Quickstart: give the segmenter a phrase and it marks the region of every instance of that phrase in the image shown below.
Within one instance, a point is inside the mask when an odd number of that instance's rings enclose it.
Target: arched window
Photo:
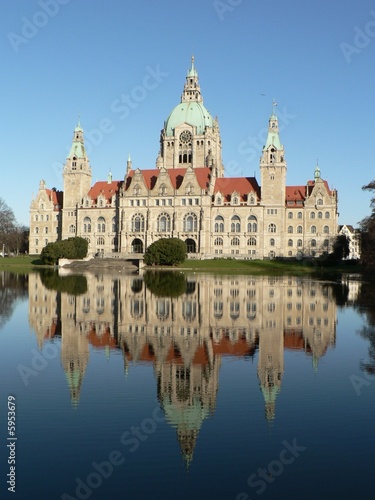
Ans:
[[[300,225],[298,226],[297,227],[297,233],[300,234],[303,232],[303,229],[301,225]]]
[[[223,239],[220,237],[216,238],[214,241],[214,245],[217,246],[222,246],[223,244]]]
[[[75,227],[73,224],[69,226],[69,233],[75,233]]]
[[[38,221],[38,215],[35,215],[35,221]]]
[[[40,221],[43,221],[44,220],[44,216],[42,215],[40,215]]]
[[[318,218],[321,219],[322,219],[322,213],[320,210],[318,213]]]
[[[48,234],[48,227],[45,227],[44,229],[44,233],[47,234]]]
[[[112,232],[116,232],[116,217],[113,217],[112,220]]]
[[[224,220],[222,216],[218,215],[215,219],[215,223],[214,232],[224,232]]]
[[[250,237],[247,241],[247,245],[250,246],[256,246],[256,238],[254,237]]]
[[[325,225],[323,229],[323,233],[328,234],[329,234],[329,226]]]
[[[302,212],[298,212],[297,215],[297,217],[298,219],[302,219]]]
[[[276,231],[276,225],[273,223],[272,223],[268,225],[268,232],[273,233],[277,232]]]
[[[250,215],[248,218],[248,227],[247,231],[256,233],[257,231],[257,219],[254,215]]]
[[[316,241],[317,240],[313,239],[311,241],[311,247],[316,247]]]
[[[169,232],[170,230],[170,217],[168,214],[164,213],[158,217],[157,226],[158,233],[159,232]]]
[[[325,247],[328,247],[329,245],[329,240],[327,239],[325,239],[323,243],[324,248]]]
[[[235,237],[231,239],[231,245],[234,246],[239,246],[240,244],[240,239],[237,237]]]
[[[303,240],[299,239],[297,241],[297,247],[302,247],[302,241]]]
[[[97,238],[97,245],[100,246],[104,246],[105,242],[104,237],[101,236]]]
[[[288,212],[288,219],[292,219],[293,217],[293,212]]]
[[[316,233],[316,226],[314,225],[312,226],[311,227],[311,233]]]
[[[89,217],[85,217],[83,221],[83,232],[86,233],[90,233],[91,231],[91,219]]]
[[[132,232],[143,232],[144,230],[144,219],[143,215],[139,214],[135,214],[132,218]]]
[[[323,205],[323,199],[319,198],[318,200],[317,198],[317,205],[320,206],[318,205]]]
[[[184,232],[196,232],[197,230],[197,218],[196,214],[190,213],[191,214],[187,214],[184,218],[183,227]]]
[[[288,233],[291,233],[289,234],[293,233],[293,227],[292,226],[288,226]]]
[[[139,196],[141,191],[140,185],[136,184],[134,187],[133,194],[135,196]]]
[[[240,216],[234,215],[231,219],[231,232],[240,232],[241,230]]]
[[[270,246],[275,246],[275,242],[274,238],[271,238],[270,241]]]
[[[35,233],[38,234],[39,234],[39,227],[35,227]]]
[[[330,214],[327,210],[327,212],[325,212],[325,218],[328,219],[330,218]]]
[[[104,217],[99,217],[98,220],[97,224],[97,228],[98,232],[105,232],[105,221]]]
[[[290,239],[288,241],[288,246],[291,247],[293,246],[293,241],[294,240]]]
[[[310,217],[311,219],[315,219],[315,212],[311,212],[310,215]]]

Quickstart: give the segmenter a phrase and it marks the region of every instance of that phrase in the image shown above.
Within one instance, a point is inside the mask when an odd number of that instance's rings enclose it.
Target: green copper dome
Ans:
[[[167,136],[173,136],[175,127],[184,123],[186,123],[192,126],[196,127],[196,132],[199,136],[204,133],[206,127],[213,127],[213,118],[205,107],[201,102],[193,101],[191,102],[183,102],[177,105],[173,110],[165,123],[165,127],[164,127]]]

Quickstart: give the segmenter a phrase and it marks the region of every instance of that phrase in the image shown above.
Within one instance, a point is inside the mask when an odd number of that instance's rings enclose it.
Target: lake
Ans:
[[[2,417],[1,477],[0,498],[53,500],[84,499],[240,500],[257,499],[375,499],[375,287],[354,277],[326,280],[306,277],[238,276],[169,272],[68,275],[50,271],[20,275],[3,272],[0,276],[1,415],[8,415],[8,425]]]

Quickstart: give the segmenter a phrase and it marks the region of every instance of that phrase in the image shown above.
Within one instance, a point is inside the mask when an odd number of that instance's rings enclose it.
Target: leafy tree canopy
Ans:
[[[160,265],[173,266],[185,261],[187,249],[185,242],[177,238],[162,238],[151,244],[147,249],[145,253],[144,260],[147,265]]]

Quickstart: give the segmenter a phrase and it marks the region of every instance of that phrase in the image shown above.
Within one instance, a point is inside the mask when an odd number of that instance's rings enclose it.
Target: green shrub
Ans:
[[[47,244],[43,249],[41,253],[41,259],[43,264],[52,265],[58,263],[59,258],[76,259],[81,259],[86,257],[88,248],[88,242],[84,238],[78,237],[71,237],[66,240],[58,241],[51,243]]]
[[[144,261],[147,265],[163,265],[172,266],[184,262],[187,250],[185,242],[177,238],[162,238],[150,245],[145,252]]]

